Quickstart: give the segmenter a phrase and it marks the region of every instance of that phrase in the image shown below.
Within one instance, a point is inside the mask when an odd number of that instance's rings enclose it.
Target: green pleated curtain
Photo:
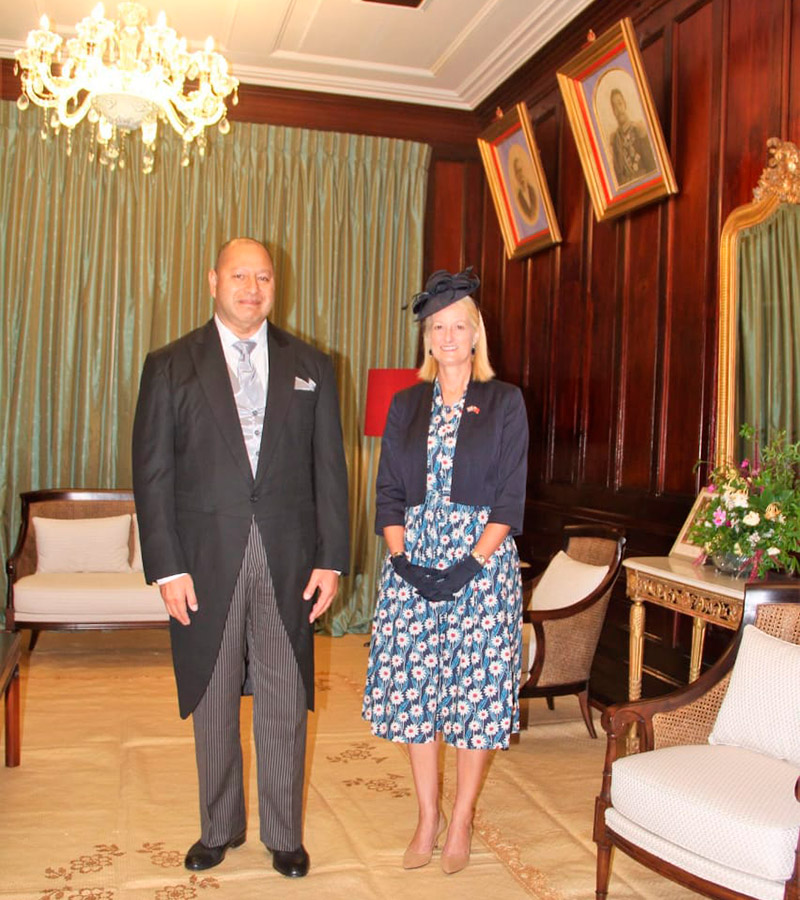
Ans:
[[[125,170],[113,172],[88,160],[88,129],[77,129],[69,155],[65,134],[43,142],[38,111],[19,112],[13,102],[0,102],[0,318],[2,354],[0,373],[0,419],[5,439],[0,464],[1,552],[5,560],[17,536],[20,491],[49,487],[128,487],[130,483],[130,433],[144,354],[206,321],[213,310],[205,276],[221,243],[234,235],[248,235],[264,240],[273,250],[278,289],[273,320],[332,355],[338,380],[350,484],[352,568],[323,626],[335,634],[366,629],[371,616],[382,545],[373,533],[374,487],[380,439],[362,436],[367,369],[414,366],[417,352],[417,329],[401,306],[422,281],[423,232],[429,149],[426,145],[389,139],[238,123],[229,136],[211,135],[208,155],[185,169],[180,166],[181,139],[169,132],[160,135],[155,172],[148,176],[141,173],[138,139],[128,142]]]
[[[756,428],[761,442],[766,442],[776,431],[784,430],[791,441],[800,439],[800,278],[800,205],[783,203],[766,222],[747,229],[740,238],[738,245],[738,306],[736,422],[751,424]],[[748,447],[739,447],[742,453],[750,452]]]

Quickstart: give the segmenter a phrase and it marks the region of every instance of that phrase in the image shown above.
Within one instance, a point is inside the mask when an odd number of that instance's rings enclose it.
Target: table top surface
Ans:
[[[0,632],[0,689],[4,687],[20,658],[22,641],[20,633]]]
[[[699,590],[712,592],[743,601],[746,579],[736,578],[720,573],[712,565],[697,565],[692,561],[680,556],[665,556],[661,557],[630,557],[623,560],[623,566],[659,578],[669,579]]]

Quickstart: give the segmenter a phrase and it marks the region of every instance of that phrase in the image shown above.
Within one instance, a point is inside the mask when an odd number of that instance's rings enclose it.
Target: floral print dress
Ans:
[[[428,602],[395,572],[387,555],[383,565],[374,619],[362,713],[375,735],[403,743],[427,743],[440,732],[447,743],[466,749],[507,749],[511,733],[519,731],[518,691],[519,687],[522,601],[519,560],[515,543],[509,534],[481,572],[448,602]],[[449,496],[458,430],[462,415],[478,414],[472,407],[464,411],[464,397],[451,408],[444,407],[439,382],[435,382],[427,445],[427,493],[423,504],[405,509],[405,550],[413,564],[445,569],[472,551],[489,519],[490,508],[451,503]]]

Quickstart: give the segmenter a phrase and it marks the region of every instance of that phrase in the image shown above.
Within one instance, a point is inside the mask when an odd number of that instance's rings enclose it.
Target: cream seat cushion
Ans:
[[[38,573],[20,578],[14,585],[15,617],[16,622],[106,622],[169,621],[158,587],[146,584],[142,572],[129,572],[109,573]]]
[[[705,745],[671,747],[637,754],[613,762],[611,796],[613,808],[606,811],[606,822],[615,832],[629,823],[653,837],[697,856],[701,860],[770,882],[783,882],[792,875],[800,823],[800,804],[793,793],[800,768],[786,761],[738,747]]]
[[[32,520],[35,532],[37,559],[37,573],[112,572],[130,572],[129,558],[130,552],[131,514],[117,516],[90,518],[62,519],[52,519],[34,516]]]
[[[572,558],[562,550],[553,557],[534,589],[528,607],[529,609],[548,610],[567,607],[585,598],[595,590],[607,575],[609,567],[588,564]],[[523,627],[522,639],[523,683],[526,681],[535,656],[536,641],[533,626],[526,623]]]

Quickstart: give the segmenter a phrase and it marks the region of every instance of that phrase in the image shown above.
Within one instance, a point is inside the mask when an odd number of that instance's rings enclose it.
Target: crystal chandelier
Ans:
[[[154,25],[149,25],[147,9],[133,1],[119,4],[117,21],[107,20],[102,3],[76,25],[77,37],[65,41],[50,29],[47,17],[43,15],[39,28],[29,32],[26,48],[16,51],[17,71],[21,69],[22,92],[16,104],[24,111],[31,101],[43,108],[42,138],[51,130],[57,134],[63,125],[67,130],[67,153],[71,152],[71,131],[86,118],[92,130],[90,160],[99,155],[100,162],[112,168],[124,167],[126,138],[139,128],[143,144],[142,165],[144,173],[152,172],[159,121],[169,124],[183,138],[182,165],[189,165],[192,145],[202,158],[206,148],[205,128],[216,124],[224,135],[231,129],[226,114],[225,98],[234,91],[233,104],[238,103],[238,80],[229,74],[226,60],[213,49],[213,40],[209,37],[202,51],[188,52],[186,41],[167,25],[163,11]]]

